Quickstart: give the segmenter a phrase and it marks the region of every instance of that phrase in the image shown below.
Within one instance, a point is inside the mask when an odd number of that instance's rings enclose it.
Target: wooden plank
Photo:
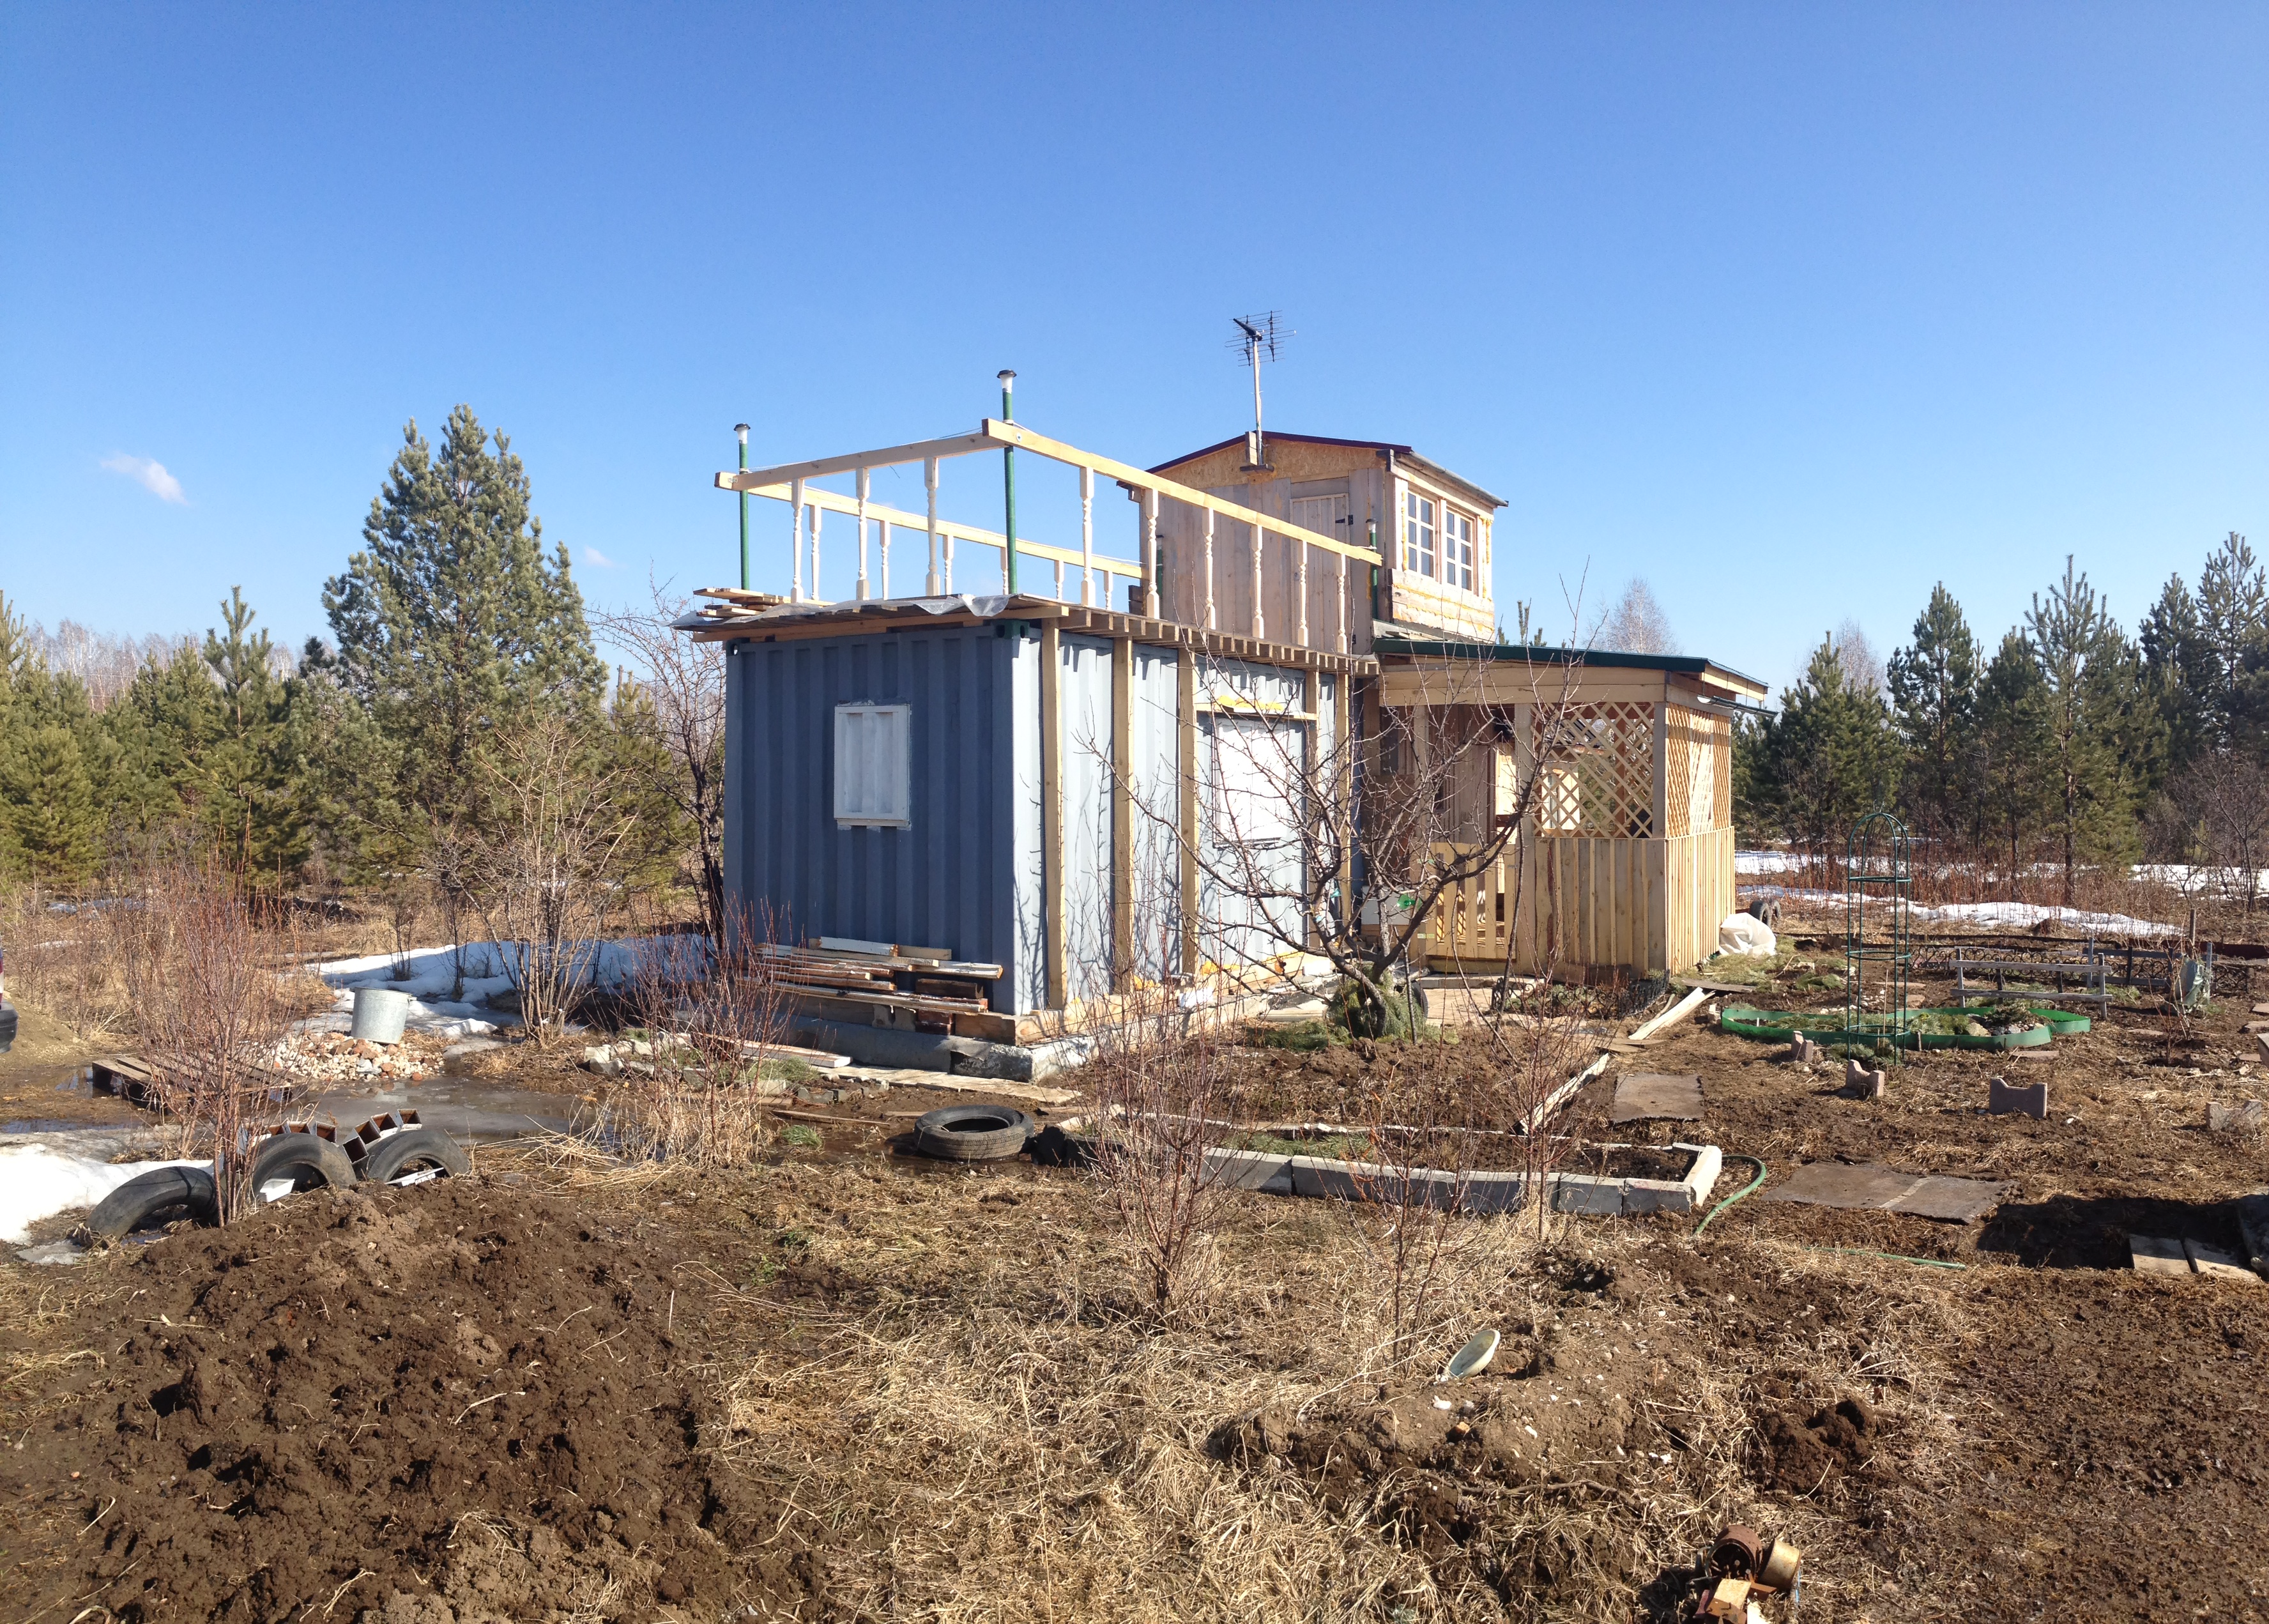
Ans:
[[[1377,557],[1369,550],[1149,472],[1038,434],[1022,424],[987,418],[980,431],[996,445],[1016,447],[1074,467],[1085,467],[1134,491],[1155,491],[1163,496],[1245,525],[1261,524],[1269,533],[1292,537],[1330,551],[1371,561]]]
[[[939,536],[999,549],[1006,548],[1006,535],[972,525],[941,519],[936,526]],[[1080,550],[1047,544],[1020,535],[1016,544],[1020,555],[1039,557],[1057,563],[1086,565],[1086,557]],[[855,498],[817,488],[807,488],[803,498],[807,505],[855,516],[859,509]],[[866,510],[868,516],[891,525],[928,530],[929,517],[869,502]],[[1140,579],[1140,563],[1098,554],[1092,558],[1093,568],[1129,579]],[[793,486],[777,484],[748,491],[748,495],[786,501],[792,500]]]
[[[1001,441],[981,427],[977,432],[757,469],[719,471],[714,479],[718,490],[754,492],[761,487],[851,471],[973,454],[995,448]]]
[[[1644,852],[1648,887],[1648,926],[1647,961],[1650,971],[1670,969],[1669,929],[1669,875],[1667,842],[1650,841],[1645,844]]]
[[[1350,808],[1354,792],[1354,754],[1349,729],[1352,706],[1349,679],[1343,675],[1337,677],[1334,685],[1334,712],[1333,758],[1337,767],[1333,787],[1338,808]],[[1343,919],[1352,904],[1353,890],[1352,865],[1352,841],[1342,845],[1338,878],[1340,917]]]
[[[1134,641],[1122,636],[1112,642],[1112,784],[1111,793],[1112,860],[1111,891],[1112,961],[1111,984],[1115,992],[1124,992],[1130,984],[1134,971],[1133,748]]]
[[[1179,824],[1180,831],[1181,974],[1196,975],[1201,962],[1199,911],[1197,712],[1195,655],[1186,646],[1178,653],[1178,724]]]
[[[1048,1008],[1061,1009],[1068,1000],[1068,937],[1065,917],[1061,737],[1061,653],[1059,629],[1052,620],[1042,624],[1039,645],[1040,673],[1040,731],[1045,978]]]
[[[1383,668],[1381,704],[1400,708],[1423,698],[1435,705],[1489,704],[1497,705],[1652,702],[1659,701],[1664,689],[1660,676],[1622,670],[1593,672],[1584,668],[1503,660],[1416,667],[1397,664]]]

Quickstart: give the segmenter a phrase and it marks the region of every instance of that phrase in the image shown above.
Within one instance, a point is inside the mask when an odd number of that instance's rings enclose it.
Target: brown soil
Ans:
[[[758,1554],[777,1508],[713,1458],[720,1400],[703,1368],[710,1330],[702,1275],[663,1237],[590,1218],[557,1201],[471,1180],[418,1189],[315,1193],[270,1209],[225,1232],[189,1232],[104,1263],[106,1297],[70,1330],[89,1355],[47,1397],[36,1448],[11,1456],[18,1547],[55,1540],[61,1551],[37,1569],[21,1617],[67,1598],[90,1598],[119,1618],[283,1619],[346,1601],[355,1613],[393,1620],[513,1620],[595,1609],[645,1617],[664,1603],[715,1614],[738,1598],[790,1603],[808,1587],[795,1563]]]
[[[2269,1434],[2257,1413],[2269,1364],[2269,1287],[2138,1275],[2124,1266],[2129,1230],[2233,1243],[2228,1197],[2269,1182],[2261,1145],[2205,1133],[2205,1101],[2256,1096],[2239,1004],[2207,1019],[2199,1059],[2169,1067],[2154,1021],[2125,1016],[2037,1059],[1937,1053],[1895,1068],[1883,1101],[1843,1098],[1840,1074],[1694,1025],[1616,1066],[1704,1076],[1704,1122],[1608,1126],[1613,1072],[1585,1091],[1564,1126],[1579,1139],[1716,1141],[1729,1152],[1721,1201],[1752,1172],[1836,1156],[2012,1183],[2000,1211],[1975,1226],[1744,1200],[1713,1219],[1568,1220],[1541,1254],[1513,1223],[1474,1224],[1459,1291],[1408,1366],[1375,1369],[1377,1284],[1349,1226],[1326,1204],[1249,1195],[1231,1214],[1210,1296],[1165,1330],[1140,1318],[1098,1188],[1073,1170],[928,1163],[904,1155],[911,1111],[984,1097],[895,1089],[881,1101],[810,1111],[821,1143],[734,1175],[580,1174],[571,1166],[370,1197],[299,1198],[226,1235],[189,1232],[65,1272],[0,1265],[12,1525],[0,1612],[61,1623],[91,1605],[121,1616],[376,1619],[811,1617],[1680,1618],[1697,1550],[1729,1519],[1806,1547],[1805,1620],[2269,1618]],[[1395,1085],[1397,1045],[1239,1056],[1290,1118],[1360,1118],[1342,1104]],[[1440,1391],[1426,1378],[1477,1324],[1504,1334],[1489,1373]],[[2051,1081],[2048,1121],[1984,1114],[1994,1071]]]

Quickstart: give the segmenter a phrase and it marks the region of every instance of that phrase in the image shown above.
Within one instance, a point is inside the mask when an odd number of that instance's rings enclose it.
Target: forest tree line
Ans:
[[[146,643],[131,677],[93,695],[78,674],[52,668],[17,614],[0,598],[0,876],[54,892],[85,893],[106,886],[115,866],[189,844],[218,856],[250,891],[422,885],[452,913],[473,902],[500,853],[539,820],[603,855],[609,887],[713,879],[713,862],[684,860],[711,848],[706,808],[684,784],[687,765],[673,749],[673,698],[601,659],[565,546],[544,547],[522,461],[461,405],[434,446],[412,424],[362,527],[362,543],[322,592],[330,632],[292,654],[275,646],[240,591],[232,589],[203,639]],[[620,616],[629,646],[653,641]]]
[[[1734,740],[1735,820],[1744,840],[1776,839],[1829,860],[1841,856],[1854,820],[1881,806],[1898,811],[1925,851],[2010,888],[2038,864],[2054,868],[2067,903],[2081,874],[2147,860],[2251,871],[2269,853],[2269,579],[2243,536],[2231,532],[2206,559],[2195,590],[2175,573],[2131,638],[2073,561],[1994,646],[1980,641],[1945,584],[1935,587],[1903,646],[1883,665],[1880,681],[1833,636],[1824,640],[1773,717],[1743,722]]]

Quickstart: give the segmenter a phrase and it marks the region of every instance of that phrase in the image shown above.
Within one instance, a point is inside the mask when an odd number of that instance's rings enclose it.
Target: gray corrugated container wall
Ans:
[[[964,958],[1015,965],[1017,946],[1014,796],[1017,655],[1025,645],[996,623],[979,626],[728,646],[725,870],[728,895],[751,906],[769,904],[798,940],[822,934],[947,948]],[[839,828],[832,814],[834,707],[858,702],[912,705],[909,829]],[[1012,1009],[1007,978],[995,987],[994,1008]]]
[[[724,871],[728,895],[751,905],[769,904],[797,938],[824,934],[946,948],[963,958],[1001,963],[1008,972],[993,986],[993,1008],[1023,1014],[1046,1006],[1040,804],[1039,641],[1031,623],[1003,620],[971,627],[857,633],[832,639],[729,644]],[[1112,864],[1112,701],[1109,639],[1072,634],[1060,639],[1068,985],[1075,1000],[1108,991]],[[1131,719],[1136,961],[1146,974],[1178,969],[1177,653],[1171,647],[1135,644]],[[832,815],[834,707],[860,702],[912,705],[908,829],[839,828]],[[1232,685],[1265,705],[1298,707],[1299,672],[1223,661],[1208,668],[1208,681]],[[1324,676],[1323,734],[1337,678]],[[1201,749],[1209,754],[1211,727],[1200,727]]]

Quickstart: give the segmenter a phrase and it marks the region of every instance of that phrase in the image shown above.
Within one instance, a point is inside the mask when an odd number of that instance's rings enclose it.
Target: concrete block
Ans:
[[[1791,1062],[1802,1064],[1817,1063],[1823,1056],[1822,1047],[1801,1031],[1792,1036],[1787,1056]]]
[[[2264,1130],[2264,1106],[2262,1102],[2252,1101],[2235,1104],[2210,1103],[2207,1108],[2207,1126],[2210,1131],[2218,1133],[2258,1134]]]
[[[2048,1113],[2046,1080],[2029,1084],[2013,1085],[1998,1077],[1991,1079],[1989,1091],[1989,1113],[1993,1114],[2022,1114],[2044,1120]]]
[[[1624,1209],[1624,1180],[1582,1175],[1562,1174],[1552,1179],[1552,1209],[1557,1212],[1601,1215],[1621,1215]]]
[[[2199,1274],[2237,1282],[2256,1285],[2261,1284],[2261,1278],[2236,1254],[2192,1240],[2186,1240],[2184,1244],[2191,1262]]]
[[[1870,1068],[1856,1059],[1846,1059],[1845,1092],[1853,1097],[1866,1100],[1884,1098],[1887,1087],[1887,1073],[1884,1069]]]
[[[1526,1178],[1518,1172],[1483,1171],[1471,1174],[1464,1199],[1463,1210],[1475,1215],[1515,1212],[1523,1209],[1526,1201]]]
[[[1261,1189],[1276,1180],[1282,1179],[1288,1191],[1290,1187],[1290,1157],[1277,1154],[1222,1148],[1208,1149],[1202,1183],[1249,1190]]]
[[[2192,1273],[2190,1260],[2182,1243],[2174,1239],[2131,1235],[2130,1238],[2132,1266],[2137,1272],[2165,1275],[2189,1275]]]
[[[2256,1042],[2258,1048],[2258,1059],[2269,1061],[2269,1032],[2255,1033]]]

